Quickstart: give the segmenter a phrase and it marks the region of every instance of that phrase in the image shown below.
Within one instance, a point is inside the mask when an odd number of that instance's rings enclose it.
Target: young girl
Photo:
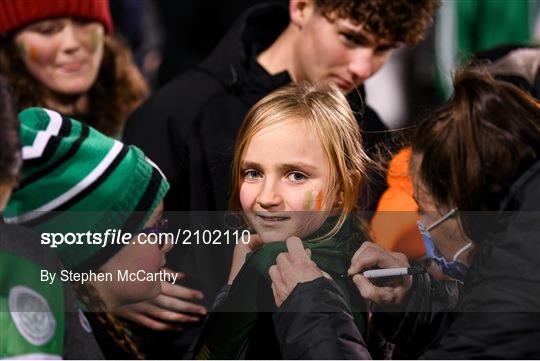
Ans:
[[[49,1],[29,0],[22,1],[0,0],[0,73],[6,77],[13,88],[16,101],[19,109],[34,106],[43,106],[71,116],[92,126],[110,136],[118,137],[121,133],[128,114],[136,108],[144,99],[148,92],[146,83],[134,63],[129,49],[112,33],[113,29],[108,0],[53,0]]]
[[[30,108],[19,114],[20,124],[20,134],[24,164],[20,181],[9,202],[3,216],[7,223],[18,223],[29,227],[41,233],[41,243],[52,245],[53,233],[65,237],[65,242],[56,244],[56,250],[67,270],[80,275],[100,274],[112,276],[108,279],[90,279],[86,284],[75,278],[71,278],[80,299],[87,307],[91,319],[96,319],[105,327],[95,331],[99,342],[114,340],[121,348],[130,353],[129,358],[140,356],[124,327],[110,313],[120,306],[157,297],[161,290],[161,281],[155,277],[144,281],[122,280],[117,271],[146,275],[159,273],[165,262],[165,253],[171,249],[171,243],[153,244],[145,242],[146,237],[136,235],[144,229],[150,227],[152,232],[157,232],[162,210],[162,200],[170,186],[160,171],[150,162],[138,148],[124,145],[77,121],[62,116],[58,113],[43,108]],[[123,244],[112,244],[110,236],[108,243],[88,242],[86,238],[76,243],[67,235],[92,233],[104,237],[109,231],[135,234]],[[118,356],[117,347],[109,345],[103,350],[106,356]]]
[[[254,232],[248,245],[237,244],[230,279],[231,287],[225,300],[227,289],[221,294],[200,338],[194,348],[194,358],[281,358],[272,322],[272,314],[275,310],[268,272],[277,255],[285,250],[284,240],[292,236],[302,237],[305,248],[310,248],[312,260],[338,283],[350,306],[356,312],[356,323],[362,333],[366,332],[366,314],[357,312],[364,309],[364,303],[357,298],[348,298],[349,292],[354,292],[354,284],[345,276],[350,258],[364,237],[354,218],[360,185],[364,177],[367,158],[362,149],[360,130],[345,97],[334,87],[304,84],[288,86],[265,97],[250,110],[238,135],[233,165],[233,187],[231,199],[231,208],[242,212],[249,228]],[[261,248],[246,257],[247,252],[256,250],[257,246]]]

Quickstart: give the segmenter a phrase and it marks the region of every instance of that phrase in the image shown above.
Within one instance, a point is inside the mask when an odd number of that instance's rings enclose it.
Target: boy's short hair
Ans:
[[[13,98],[8,85],[4,78],[0,77],[0,184],[13,182],[17,180],[22,162],[21,151],[19,137],[19,124]]]
[[[322,15],[331,21],[340,18],[350,20],[353,24],[362,25],[364,30],[382,42],[396,45],[402,43],[412,47],[422,40],[426,29],[431,25],[434,12],[438,6],[439,0],[320,0],[315,0],[315,5]]]

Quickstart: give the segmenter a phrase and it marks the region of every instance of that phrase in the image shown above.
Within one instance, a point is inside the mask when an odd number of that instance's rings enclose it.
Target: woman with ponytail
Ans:
[[[14,96],[18,109],[29,107],[45,107],[73,117],[97,129],[108,136],[120,137],[128,115],[141,104],[148,94],[148,86],[135,64],[130,50],[121,38],[114,33],[108,0],[26,0],[22,1],[0,0],[0,72],[14,89]]]
[[[538,271],[540,246],[540,104],[525,91],[507,82],[496,80],[484,69],[477,67],[457,72],[454,82],[454,95],[449,102],[434,112],[418,126],[413,142],[410,172],[420,217],[419,226],[429,255],[452,281],[440,282],[426,274],[397,277],[381,285],[364,277],[362,272],[371,267],[384,268],[407,267],[411,265],[404,254],[386,251],[374,244],[365,242],[355,254],[348,271],[362,296],[375,304],[373,319],[375,328],[389,341],[398,344],[409,358],[448,359],[518,359],[539,358],[540,351],[540,275]],[[289,312],[298,296],[293,290],[296,283],[310,281],[291,276],[301,274],[294,264],[287,262],[277,266],[282,277],[273,279],[274,286],[291,292],[275,327],[296,335],[301,334],[297,324],[301,317]],[[334,333],[349,333],[352,340],[354,329],[343,323],[339,325],[324,325],[318,332],[334,328]],[[339,302],[339,296],[313,292],[312,299],[319,296],[318,302]],[[351,354],[341,349],[334,357]],[[310,350],[305,347],[304,357],[311,358]],[[283,344],[285,351],[291,345]]]

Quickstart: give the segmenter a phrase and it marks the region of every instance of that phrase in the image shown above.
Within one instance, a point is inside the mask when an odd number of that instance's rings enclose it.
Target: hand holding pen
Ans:
[[[403,310],[407,293],[412,286],[412,278],[409,274],[426,272],[423,268],[409,267],[407,257],[401,253],[387,252],[372,242],[364,242],[352,259],[348,273],[360,291],[361,296],[379,305],[385,311],[399,311]],[[311,253],[303,247],[301,240],[297,237],[291,237],[286,240],[287,252],[281,253],[276,257],[276,264],[269,267],[269,275],[272,281],[272,289],[275,302],[278,307],[282,304],[298,283],[309,282],[322,276],[329,278],[310,258]],[[369,281],[375,278],[382,278],[389,281],[382,288]]]
[[[354,255],[352,259],[348,274],[352,276],[354,282],[359,290],[362,297],[375,303],[383,310],[390,312],[395,311],[402,311],[405,306],[406,297],[412,285],[412,277],[408,276],[409,272],[414,273],[421,273],[426,271],[422,268],[415,268],[409,267],[408,259],[404,254],[386,251],[374,243],[370,242],[364,242]],[[369,278],[392,277],[382,286],[375,285]],[[397,273],[402,275],[396,278]]]
[[[361,273],[365,278],[372,279],[389,278],[394,277],[398,277],[410,275],[423,274],[427,272],[426,268],[422,266],[418,266],[414,267],[396,267],[376,269],[368,270]]]

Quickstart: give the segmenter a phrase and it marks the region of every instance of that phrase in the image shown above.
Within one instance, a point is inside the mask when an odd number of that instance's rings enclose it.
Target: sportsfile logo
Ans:
[[[138,233],[134,234],[120,230],[115,230],[109,229],[104,232],[81,232],[55,233],[47,232],[41,234],[41,244],[56,248],[65,246],[80,245],[95,245],[103,247],[110,245],[146,244],[155,245],[177,244],[188,245],[226,245],[243,243],[244,244],[249,244],[251,237],[251,233],[247,230],[221,231],[223,230],[201,230],[179,229],[175,232]]]

